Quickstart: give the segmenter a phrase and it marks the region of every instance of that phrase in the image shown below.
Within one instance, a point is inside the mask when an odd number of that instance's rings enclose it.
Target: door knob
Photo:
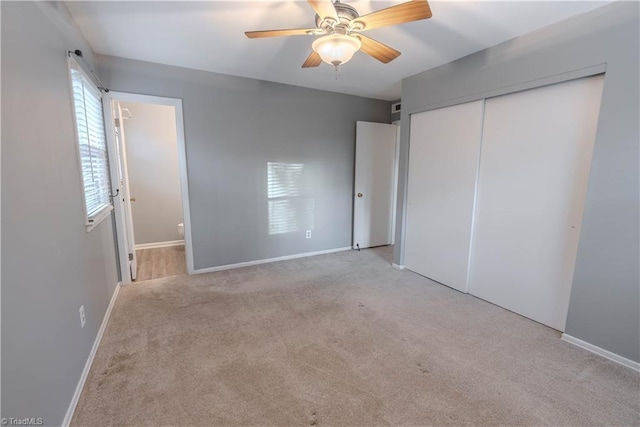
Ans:
[[[131,203],[132,202],[135,202],[137,200],[135,199],[137,198],[134,197],[130,198]]]
[[[363,194],[361,193],[357,193],[357,197],[360,198],[364,197],[363,196]]]

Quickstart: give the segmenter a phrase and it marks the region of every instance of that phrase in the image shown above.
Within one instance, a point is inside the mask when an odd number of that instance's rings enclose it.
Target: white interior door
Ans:
[[[123,240],[125,250],[126,264],[122,267],[127,266],[128,272],[123,271],[123,275],[128,273],[131,280],[136,280],[137,274],[137,261],[135,249],[135,241],[129,183],[127,168],[126,151],[126,143],[125,139],[121,106],[118,101],[112,101],[114,136],[118,162],[118,173],[120,180],[121,197],[120,210],[120,216],[124,220],[120,227],[123,229]]]
[[[358,121],[356,132],[356,157],[355,166],[353,244],[353,248],[364,248],[392,244],[392,226],[395,177],[395,166],[397,126],[390,124],[363,122]]]
[[[470,293],[561,331],[564,330],[573,275],[602,90],[603,76],[596,76],[493,98],[486,101],[469,288]]]
[[[476,182],[480,150],[484,101],[476,101],[412,115],[411,120],[405,252],[405,264],[406,268],[463,292],[467,292],[469,256]]]

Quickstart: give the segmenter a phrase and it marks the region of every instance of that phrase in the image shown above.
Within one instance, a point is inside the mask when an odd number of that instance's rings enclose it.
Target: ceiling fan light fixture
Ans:
[[[318,38],[312,43],[312,47],[315,52],[319,54],[321,58],[324,62],[337,67],[348,62],[361,47],[361,42],[358,38],[341,34],[332,34]]]

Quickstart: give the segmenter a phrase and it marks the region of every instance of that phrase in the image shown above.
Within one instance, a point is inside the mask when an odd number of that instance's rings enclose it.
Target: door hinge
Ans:
[[[129,259],[129,261],[132,261],[133,259],[134,254],[133,253],[129,253],[128,255]]]
[[[120,126],[120,120],[119,118],[115,118],[114,120],[115,124],[115,127],[119,128]]]

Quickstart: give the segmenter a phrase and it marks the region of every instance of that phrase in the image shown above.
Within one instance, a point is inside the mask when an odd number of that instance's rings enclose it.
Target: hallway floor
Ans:
[[[185,249],[184,245],[176,246],[136,250],[137,262],[137,277],[136,282],[173,276],[183,275],[187,274],[185,256]]]

